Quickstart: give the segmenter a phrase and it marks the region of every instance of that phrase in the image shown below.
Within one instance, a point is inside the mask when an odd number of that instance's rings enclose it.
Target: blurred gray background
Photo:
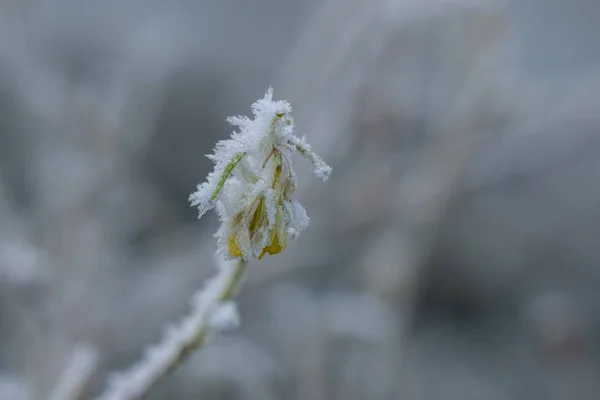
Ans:
[[[139,358],[144,347],[160,338],[163,326],[185,314],[190,296],[214,270],[216,217],[210,215],[199,221],[186,199],[212,167],[204,155],[232,130],[223,120],[229,115],[249,113],[250,104],[273,84],[276,98],[291,100],[298,130],[333,167],[332,179],[325,185],[310,177],[310,167],[299,160],[301,198],[313,222],[285,252],[252,265],[239,299],[242,329],[220,336],[157,387],[149,399],[445,400],[496,399],[597,399],[600,394],[600,5],[597,0],[170,0],[110,0],[91,2],[68,0],[7,0],[0,2],[0,400],[73,400],[90,398],[101,391],[109,371],[122,369]],[[61,396],[55,388],[69,379],[82,381],[76,396]]]

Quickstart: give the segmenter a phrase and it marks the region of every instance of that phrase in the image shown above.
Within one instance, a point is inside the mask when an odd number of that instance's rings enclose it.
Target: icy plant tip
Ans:
[[[223,223],[216,234],[218,241],[217,257],[219,268],[217,275],[208,281],[193,297],[191,313],[178,324],[168,326],[160,343],[147,348],[141,360],[123,372],[112,375],[107,388],[96,400],[131,400],[143,398],[160,380],[205,343],[207,335],[237,326],[239,319],[233,299],[238,291],[248,262],[268,254],[278,254],[310,222],[303,207],[293,198],[296,187],[296,177],[291,158],[297,151],[312,163],[316,175],[324,180],[328,178],[331,170],[303,139],[295,136],[290,103],[283,101],[273,101],[271,88],[264,97],[252,105],[254,119],[238,116],[227,119],[231,124],[240,128],[229,139],[218,142],[212,155],[207,156],[216,163],[214,170],[190,197],[191,204],[199,207],[199,218],[215,206]]]
[[[222,225],[215,235],[218,240],[218,254],[227,260],[238,259],[248,261],[261,258],[266,254],[277,254],[308,225],[309,219],[302,205],[293,198],[296,187],[296,177],[291,157],[298,152],[312,164],[315,175],[324,181],[328,179],[331,169],[311,148],[305,139],[295,136],[290,104],[285,101],[273,101],[271,87],[263,97],[252,105],[253,119],[243,116],[228,117],[227,121],[238,128],[229,139],[217,142],[213,154],[207,156],[215,163],[214,170],[190,197],[191,204],[198,207],[200,217],[213,208],[217,209]]]

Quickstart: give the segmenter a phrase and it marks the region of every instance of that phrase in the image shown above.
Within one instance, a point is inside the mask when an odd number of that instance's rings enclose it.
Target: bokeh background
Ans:
[[[277,98],[289,99],[294,107],[297,129],[334,168],[327,185],[310,177],[310,167],[299,159],[300,197],[314,221],[284,253],[253,264],[239,299],[242,328],[219,337],[158,386],[149,399],[347,400],[596,399],[600,397],[600,4],[595,0],[110,0],[91,2],[68,0],[5,0],[0,3],[0,400],[75,400],[91,398],[103,388],[109,371],[122,369],[139,358],[145,346],[159,339],[164,325],[186,314],[190,296],[214,270],[216,218],[211,214],[199,221],[186,199],[212,167],[204,155],[231,132],[225,116],[248,113],[250,105],[272,84]],[[78,385],[75,396],[61,395],[58,386]]]

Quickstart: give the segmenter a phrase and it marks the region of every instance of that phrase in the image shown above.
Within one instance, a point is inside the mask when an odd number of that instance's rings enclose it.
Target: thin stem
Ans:
[[[223,265],[218,275],[210,280],[205,287],[194,295],[193,310],[180,324],[168,331],[159,344],[149,348],[141,361],[137,364],[113,378],[105,392],[96,400],[128,400],[141,399],[158,383],[167,375],[185,361],[191,354],[202,346],[209,331],[211,318],[220,305],[231,300],[237,293],[246,269],[247,262],[239,259],[227,265]]]
[[[223,289],[219,297],[219,301],[223,302],[231,300],[237,293],[246,269],[248,262],[240,259],[236,262],[236,266],[233,270],[233,273],[230,280],[227,281],[227,285]]]
[[[155,379],[146,391],[148,391],[155,385],[187,359],[194,351],[201,347],[208,332],[209,324],[207,323],[210,318],[209,315],[202,325],[198,327],[196,334],[190,337],[188,341],[183,344],[183,346],[178,349],[176,357],[172,363],[159,375]],[[226,285],[221,292],[217,300],[217,302],[223,303],[232,299],[237,292],[246,268],[247,262],[241,261],[236,263],[236,267],[231,275],[231,279],[226,280]]]

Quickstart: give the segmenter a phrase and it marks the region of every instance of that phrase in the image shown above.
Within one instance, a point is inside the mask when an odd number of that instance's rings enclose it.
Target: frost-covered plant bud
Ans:
[[[277,254],[287,246],[289,240],[296,237],[310,222],[302,205],[293,199],[296,186],[296,177],[291,158],[297,151],[312,163],[315,175],[325,181],[329,177],[331,169],[311,148],[305,139],[295,136],[290,104],[285,101],[273,101],[271,87],[263,97],[252,105],[253,119],[243,116],[229,117],[227,122],[239,128],[229,139],[218,142],[212,155],[207,156],[216,163],[214,170],[190,197],[191,204],[198,207],[200,217],[215,206],[222,223],[217,233],[219,252],[225,259],[260,259],[266,254]]]

